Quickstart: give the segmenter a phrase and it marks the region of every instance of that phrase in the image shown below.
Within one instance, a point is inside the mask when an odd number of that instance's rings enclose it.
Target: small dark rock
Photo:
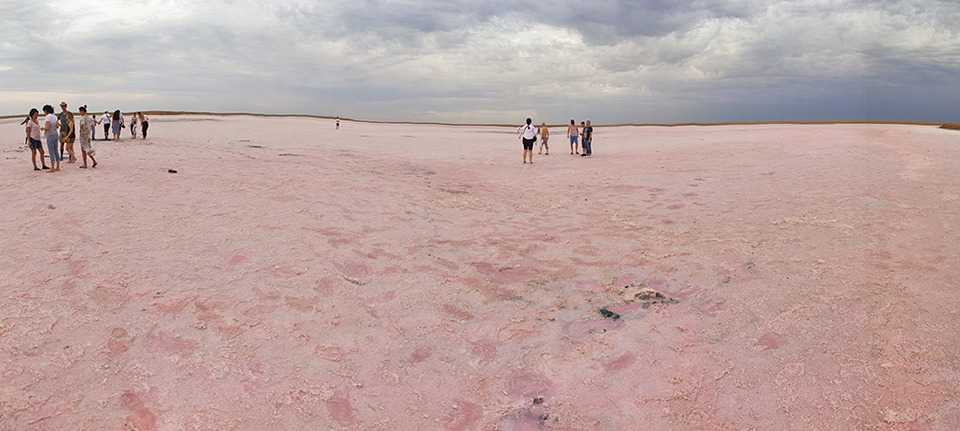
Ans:
[[[604,307],[599,310],[601,314],[604,318],[610,318],[615,321],[619,319],[621,316],[617,313],[609,311],[606,307]]]

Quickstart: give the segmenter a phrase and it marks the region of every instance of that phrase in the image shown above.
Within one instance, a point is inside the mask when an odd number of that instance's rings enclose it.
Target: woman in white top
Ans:
[[[62,159],[58,149],[58,136],[59,122],[56,115],[53,114],[54,111],[51,105],[44,105],[43,110],[46,115],[43,125],[40,129],[44,132],[47,146],[47,150],[51,163],[49,172],[55,172],[60,171],[60,163]]]
[[[26,123],[27,125],[26,131],[34,170],[41,170],[37,165],[37,154],[39,151],[39,158],[43,169],[49,169],[45,164],[44,157],[45,156],[43,146],[40,126],[38,122],[38,111],[35,107],[30,110]]]
[[[527,163],[527,158],[529,154],[529,163],[533,164],[532,155],[533,146],[536,140],[536,127],[532,126],[532,120],[527,117],[526,125],[519,128],[518,133],[523,143],[523,159],[524,163]]]

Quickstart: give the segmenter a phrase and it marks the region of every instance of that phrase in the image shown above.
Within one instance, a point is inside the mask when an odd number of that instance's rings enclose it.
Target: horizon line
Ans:
[[[950,124],[952,123],[934,122],[882,120],[814,120],[810,121],[794,120],[780,120],[776,121],[743,121],[709,122],[657,123],[634,123],[600,124],[594,123],[594,126],[605,127],[667,127],[700,126],[751,125],[784,124],[810,125],[825,124],[888,124],[933,126]],[[466,127],[473,126],[496,127],[516,127],[512,124],[474,123],[455,123],[433,122],[399,121],[365,120],[342,117],[308,114],[270,114],[235,112],[168,111],[158,110],[154,111],[136,111],[147,115],[166,116],[189,115],[227,116],[282,117],[290,117],[313,118],[348,121],[360,123],[388,124],[431,125]],[[0,116],[0,120],[15,119],[22,115],[6,115]],[[560,127],[567,124],[555,124],[548,127]],[[98,114],[89,112],[88,114],[96,115]]]

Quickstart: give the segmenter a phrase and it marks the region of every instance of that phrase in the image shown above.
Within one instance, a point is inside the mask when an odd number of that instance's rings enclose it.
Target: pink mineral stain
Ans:
[[[131,414],[127,418],[127,424],[131,430],[140,431],[152,431],[156,430],[156,426],[157,418],[150,410],[145,407],[141,399],[133,393],[127,392],[120,396],[120,402],[123,407],[130,410]]]
[[[290,296],[285,297],[285,302],[287,306],[296,310],[307,313],[308,312],[314,312],[319,310],[319,300],[315,298],[302,298]]]
[[[443,312],[459,321],[466,321],[471,319],[475,316],[472,313],[465,309],[452,304],[444,304],[441,308]]]
[[[667,207],[667,209],[674,210],[681,209],[685,207],[685,205],[681,204],[675,204]]]
[[[635,314],[642,310],[643,302],[638,301],[629,304],[625,304],[614,306],[608,307],[607,309],[612,312],[622,315],[630,315]]]
[[[342,426],[350,426],[354,425],[356,421],[355,417],[356,411],[352,406],[348,398],[341,394],[336,394],[325,401],[330,418]]]
[[[604,370],[608,373],[614,373],[620,371],[629,367],[635,363],[637,359],[636,355],[634,353],[630,352],[624,354],[617,358],[609,362],[604,365]]]
[[[162,333],[161,334],[153,336],[151,346],[155,349],[170,356],[182,356],[187,353],[193,351],[198,345],[198,343],[194,341],[171,337]]]
[[[450,270],[457,270],[459,267],[456,263],[445,259],[440,258],[436,258],[435,263],[436,263],[441,266]]]
[[[111,336],[107,341],[107,345],[108,349],[112,355],[118,355],[127,351],[133,343],[133,338],[127,332],[127,331],[121,328],[116,328],[111,331]]]
[[[344,276],[350,279],[366,279],[373,275],[373,270],[363,263],[352,261],[345,262],[335,262],[334,265]]]
[[[554,395],[555,391],[550,380],[540,374],[532,372],[519,372],[508,377],[506,384],[506,392],[509,397],[521,401],[531,401],[537,398],[547,398]]]
[[[422,362],[429,358],[433,353],[431,348],[421,346],[416,349],[412,354],[410,358],[410,363],[414,364]]]
[[[332,346],[322,345],[316,347],[314,351],[314,355],[323,359],[335,362],[339,362],[347,352],[344,349],[338,346]]]
[[[771,350],[780,348],[784,345],[788,344],[788,340],[783,336],[772,332],[768,332],[760,336],[755,346],[759,346],[764,348],[764,350]]]
[[[270,267],[267,271],[272,276],[276,278],[286,279],[294,277],[298,275],[294,270],[287,268]]]
[[[616,278],[614,282],[614,287],[625,287],[630,285],[634,283],[635,277],[633,274],[624,274]]]
[[[481,340],[474,342],[469,342],[472,346],[471,350],[473,354],[483,361],[488,363],[493,362],[497,359],[497,352],[498,348],[494,341]]]
[[[234,255],[227,259],[226,264],[227,267],[232,269],[246,260],[246,257],[242,255]]]
[[[374,297],[367,303],[371,304],[378,303],[382,304],[384,303],[388,303],[396,299],[397,295],[395,290],[390,290]]]
[[[546,426],[542,417],[530,412],[523,412],[517,417],[506,420],[503,424],[503,431],[572,431],[574,430],[567,429],[551,428]]]
[[[449,431],[465,431],[476,430],[477,426],[483,415],[483,411],[481,407],[476,404],[461,399],[457,399],[452,409],[445,417],[445,425],[444,430]]]
[[[617,323],[610,319],[600,320],[570,323],[567,328],[567,335],[572,339],[580,341],[586,339],[589,334],[596,332],[611,330],[617,327]]]

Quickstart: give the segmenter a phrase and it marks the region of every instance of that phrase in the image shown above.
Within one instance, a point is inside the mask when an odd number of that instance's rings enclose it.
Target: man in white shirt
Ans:
[[[109,135],[111,122],[111,118],[108,112],[109,111],[105,111],[101,118],[100,122],[103,124],[104,130],[104,136],[105,134],[104,140],[109,140]]]

